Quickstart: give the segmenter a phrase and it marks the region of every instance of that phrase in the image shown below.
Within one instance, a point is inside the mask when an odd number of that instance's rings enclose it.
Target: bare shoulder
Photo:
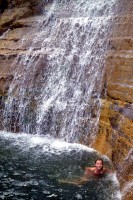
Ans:
[[[86,167],[85,170],[92,171],[94,171],[95,167]]]
[[[95,168],[96,167],[86,167],[85,170],[85,174],[88,174],[94,172]]]

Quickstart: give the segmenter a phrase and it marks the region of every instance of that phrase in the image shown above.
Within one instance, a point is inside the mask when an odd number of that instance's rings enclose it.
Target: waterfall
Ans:
[[[100,97],[102,86],[102,81],[104,73],[105,57],[108,46],[108,38],[111,31],[111,17],[114,11],[114,7],[116,0],[96,0],[78,0],[74,1],[70,0],[54,0],[52,1],[44,1],[44,8],[43,15],[35,17],[34,31],[22,37],[20,48],[26,45],[28,40],[30,44],[27,48],[26,53],[20,53],[14,60],[11,66],[17,66],[15,72],[14,77],[9,88],[3,116],[3,126],[5,131],[22,132],[37,134],[51,135],[58,138],[62,138],[69,142],[81,142],[89,144],[97,132],[100,109]]]
[[[18,49],[11,54],[12,59],[11,68],[15,70],[9,78],[10,83],[8,91],[3,100],[3,131],[0,131],[0,167],[1,171],[0,176],[0,183],[1,187],[0,196],[1,199],[32,199],[37,200],[46,199],[58,199],[66,200],[70,199],[113,200],[120,200],[121,196],[119,188],[119,184],[115,173],[107,174],[100,178],[92,176],[87,182],[80,187],[67,183],[63,184],[59,180],[68,180],[79,179],[84,176],[84,171],[86,166],[94,166],[96,159],[102,158],[106,167],[112,169],[112,165],[109,159],[105,156],[100,154],[97,151],[81,144],[91,144],[97,132],[101,105],[100,99],[102,90],[102,84],[105,67],[105,61],[106,53],[109,47],[108,39],[111,32],[112,16],[115,11],[115,5],[117,0],[58,0],[43,0],[43,14],[26,19],[18,20],[16,26],[22,26],[22,21],[26,20],[25,30],[25,34],[19,33],[23,35],[18,45]],[[13,30],[8,29],[0,38],[4,38]],[[30,27],[27,32],[26,27]]]

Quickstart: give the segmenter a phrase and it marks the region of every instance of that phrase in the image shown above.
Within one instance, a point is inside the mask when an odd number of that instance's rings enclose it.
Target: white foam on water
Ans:
[[[0,131],[0,139],[8,142],[7,144],[14,147],[17,146],[17,148],[21,150],[23,152],[28,152],[34,150],[35,150],[35,159],[36,157],[36,156],[44,153],[46,155],[59,155],[63,153],[64,152],[70,154],[71,157],[71,153],[74,149],[75,154],[77,152],[78,154],[84,152],[90,153],[95,154],[96,152],[98,156],[99,153],[93,149],[81,144],[73,143],[72,144],[58,139],[56,139],[48,135],[47,136],[37,135],[32,135],[24,133],[19,133],[19,134],[2,131]],[[112,194],[112,199],[115,200],[121,200],[121,195],[119,189],[119,183],[117,179],[117,177],[115,173],[113,173],[108,175],[107,179],[111,180],[111,181],[114,186],[114,190]],[[103,159],[109,161],[109,159],[108,157],[103,155]],[[133,185],[131,184],[127,185],[129,186]],[[78,196],[79,198],[81,197],[79,196]]]
[[[46,152],[44,151],[51,153],[59,154],[64,151],[68,151],[68,152],[72,150],[83,151],[83,150],[89,152],[96,152],[95,150],[86,146],[79,144],[74,143],[70,143],[56,139],[53,138],[48,135],[48,136],[37,135],[33,135],[24,133],[18,133],[20,134],[12,133],[8,132],[0,131],[0,138],[10,141],[12,141],[12,145],[15,146],[15,145],[19,145],[21,149],[25,150],[29,150],[30,148],[34,148],[37,146],[43,147],[43,148],[42,152]]]
[[[57,150],[66,151],[67,150],[68,151],[72,151],[70,150],[74,149],[78,151],[83,150],[89,152],[97,152],[95,150],[86,146],[79,144],[74,143],[70,144],[72,143],[63,142],[58,140],[54,140],[54,141],[51,145],[52,148]]]
[[[121,200],[122,199],[122,195],[120,191],[120,184],[117,178],[117,176],[115,172],[108,175],[109,180],[111,180],[113,184],[114,188],[115,186],[115,191],[112,195],[112,199],[117,200]]]

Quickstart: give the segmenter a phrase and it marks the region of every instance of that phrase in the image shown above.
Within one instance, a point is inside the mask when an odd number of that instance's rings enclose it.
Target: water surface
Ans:
[[[10,133],[0,132],[0,195],[0,199],[9,200],[42,200],[55,199],[70,200],[74,199],[101,200],[116,200],[121,199],[118,197],[119,193],[119,188],[117,180],[115,175],[110,176],[99,179],[90,179],[86,184],[82,186],[78,186],[66,183],[60,183],[59,180],[72,180],[81,177],[83,174],[85,166],[93,165],[95,159],[99,157],[98,153],[92,149],[82,145],[78,144],[72,144],[57,140],[54,139],[48,136],[42,136],[23,134],[16,134]],[[105,163],[109,166],[110,164],[109,160],[104,156]]]

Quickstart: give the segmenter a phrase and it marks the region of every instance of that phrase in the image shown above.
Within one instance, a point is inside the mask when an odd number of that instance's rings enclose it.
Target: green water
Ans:
[[[119,189],[117,181],[110,177],[104,177],[100,179],[91,179],[84,185],[79,187],[71,184],[65,183],[59,183],[59,179],[69,179],[69,180],[77,178],[83,175],[85,165],[92,165],[94,161],[98,156],[97,152],[94,151],[84,146],[76,144],[71,144],[59,141],[48,137],[34,136],[29,135],[25,134],[17,134],[6,133],[0,132],[0,199],[9,200],[46,200],[50,199],[69,200],[83,199],[92,200],[118,200]]]

